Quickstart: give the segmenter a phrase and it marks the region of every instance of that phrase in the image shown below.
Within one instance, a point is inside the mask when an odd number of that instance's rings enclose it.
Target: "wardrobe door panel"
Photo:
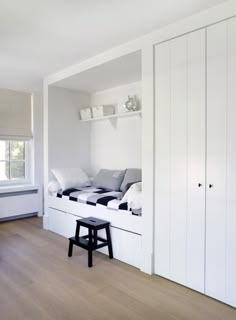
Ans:
[[[202,292],[204,288],[204,245],[205,223],[205,141],[205,31],[201,30],[156,46],[155,57],[155,130],[156,134],[155,141],[156,156],[155,165],[155,187],[155,206],[156,210],[155,221],[155,272],[174,281],[191,287]]]
[[[207,33],[207,86],[208,90],[207,95],[207,182],[206,223],[206,274],[205,293],[217,299],[224,301],[225,297],[225,291],[226,245],[226,166],[227,156],[226,139],[227,129],[226,127],[227,95],[227,21],[208,28]]]
[[[236,80],[236,19],[234,18],[208,28],[208,51],[207,60],[208,68],[207,72],[208,76],[208,84],[207,141],[207,176],[208,184],[212,184],[212,188],[208,188],[207,193],[206,247],[206,294],[232,305],[236,307],[236,278],[235,274],[236,266],[236,195],[234,183],[236,178],[236,94],[235,86]]]
[[[187,259],[186,263],[187,273],[187,277],[186,281],[188,286],[203,293],[204,290],[205,244],[205,149],[206,145],[205,140],[206,129],[205,122],[206,103],[205,98],[205,89],[206,83],[205,79],[206,71],[206,65],[205,36],[206,30],[204,29],[197,32],[189,33],[187,42],[188,62],[187,82],[188,90],[187,97],[188,95],[188,132],[187,137],[188,159],[188,183],[187,206]]]
[[[186,237],[187,215],[187,37],[181,37],[171,41],[171,107],[170,128],[171,126],[170,143],[171,155],[170,164],[171,180],[170,178],[171,190],[170,206],[171,208],[170,241],[171,250],[170,269],[170,278],[182,284],[186,284]]]
[[[227,84],[228,82],[228,97],[227,101],[228,105],[227,110],[227,207],[226,228],[227,232],[226,245],[226,302],[236,307],[236,191],[235,187],[236,177],[236,88],[236,23],[236,19],[232,19],[228,21],[228,35],[227,39],[228,45],[228,65],[227,69],[228,77]]]
[[[171,103],[170,92],[170,43],[167,42],[156,47],[155,58],[155,89],[156,93],[155,124],[155,142],[157,153],[156,159],[155,178],[156,183],[155,194],[156,215],[155,218],[155,255],[154,272],[164,277],[169,278],[170,276],[170,200],[170,107]]]

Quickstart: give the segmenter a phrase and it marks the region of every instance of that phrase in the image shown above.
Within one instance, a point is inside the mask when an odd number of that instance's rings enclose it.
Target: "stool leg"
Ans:
[[[73,243],[70,239],[68,253],[68,257],[71,257],[73,252]]]
[[[89,228],[89,237],[88,241],[89,239],[88,246],[88,267],[92,267],[92,249],[93,243],[92,239],[93,241],[92,229]]]
[[[110,230],[109,226],[107,227],[106,228],[106,232],[108,245],[109,257],[111,259],[113,258],[113,254],[112,243],[110,234]]]
[[[92,251],[90,248],[88,251],[88,267],[92,267]]]
[[[75,236],[76,242],[78,240],[79,236],[80,229],[80,225],[78,221],[77,220],[76,233],[75,231]]]

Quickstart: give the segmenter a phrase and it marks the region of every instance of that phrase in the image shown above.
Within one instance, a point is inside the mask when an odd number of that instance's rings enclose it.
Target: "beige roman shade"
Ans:
[[[19,139],[23,140],[27,140],[32,138],[32,133],[31,110],[31,94],[27,93],[19,92],[6,89],[0,89],[0,139],[9,140]]]

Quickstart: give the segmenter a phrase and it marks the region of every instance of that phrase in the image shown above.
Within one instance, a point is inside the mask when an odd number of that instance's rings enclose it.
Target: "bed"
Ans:
[[[128,210],[128,203],[121,203],[122,191],[113,191],[106,188],[93,186],[86,187],[64,188],[63,191],[59,191],[49,194],[47,207],[48,225],[49,230],[68,238],[75,234],[76,220],[82,218],[93,216],[110,222],[114,257],[115,258],[138,268],[140,268],[141,264],[142,221],[141,210]],[[107,249],[103,247],[100,251],[107,254]],[[82,233],[86,234],[88,230],[82,229]],[[102,231],[99,236],[103,237],[105,236]]]
[[[67,189],[63,191],[61,190],[54,195],[60,198],[65,198],[69,200],[86,204],[94,206],[106,207],[107,209],[114,210],[119,212],[123,211],[124,213],[141,216],[141,209],[128,209],[128,205],[127,202],[123,203],[121,201],[122,196],[122,192],[108,190],[103,188],[87,187],[82,188],[73,188]]]

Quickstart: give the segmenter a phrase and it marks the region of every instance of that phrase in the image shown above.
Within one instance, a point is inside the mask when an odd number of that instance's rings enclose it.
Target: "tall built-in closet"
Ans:
[[[236,17],[156,45],[155,50],[155,273],[232,305],[236,307],[236,189],[234,183],[236,179]]]

